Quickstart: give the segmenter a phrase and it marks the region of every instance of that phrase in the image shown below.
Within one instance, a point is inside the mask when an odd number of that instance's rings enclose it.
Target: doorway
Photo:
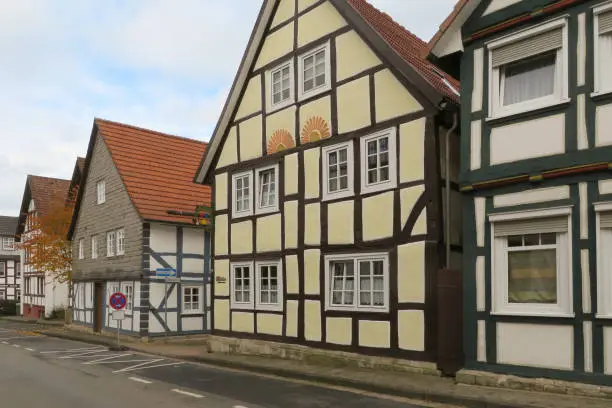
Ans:
[[[93,326],[94,332],[100,333],[103,325],[104,317],[104,287],[102,282],[94,282],[94,317]]]

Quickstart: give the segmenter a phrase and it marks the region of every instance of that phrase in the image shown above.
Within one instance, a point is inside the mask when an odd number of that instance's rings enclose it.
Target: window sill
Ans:
[[[278,206],[273,207],[269,208],[258,209],[255,211],[255,215],[266,215],[275,213],[279,212],[279,210]]]
[[[346,307],[336,306],[326,306],[324,310],[329,311],[343,312],[354,313],[368,312],[379,313],[389,313],[389,307],[380,308],[369,307],[358,307],[350,306]]]
[[[495,316],[518,317],[540,317],[561,318],[565,318],[570,319],[575,318],[575,313],[550,312],[523,312],[505,311],[495,312],[491,311],[489,315]]]
[[[598,100],[612,98],[612,90],[601,90],[603,91],[598,91],[590,93],[590,97],[594,100]]]
[[[253,215],[253,212],[251,211],[247,212],[243,212],[237,213],[232,212],[232,219],[236,219],[249,217]]]
[[[294,104],[295,102],[294,98],[291,98],[287,100],[279,103],[275,105],[268,106],[265,113],[268,114],[278,111],[279,111],[290,106]]]
[[[283,309],[282,302],[281,304],[275,305],[265,305],[259,304],[256,306],[256,310],[259,311],[282,311]]]
[[[354,196],[354,190],[349,190],[351,191],[347,191],[339,193],[323,193],[322,200],[320,200],[324,202],[331,201],[349,198]]]
[[[378,193],[397,188],[397,183],[395,182],[387,182],[385,183],[377,184],[370,186],[362,185],[361,192],[360,190],[361,195],[373,193]]]
[[[327,84],[306,92],[300,92],[298,99],[299,102],[306,100],[319,95],[328,91],[331,89],[331,86],[328,82]]]
[[[254,304],[251,303],[249,304],[232,303],[230,304],[230,308],[231,310],[248,311],[254,311]]]
[[[485,122],[495,124],[493,123],[507,121],[513,119],[536,114],[544,112],[567,105],[571,102],[571,98],[565,98],[556,102],[550,103],[535,107],[531,108],[518,109],[491,116],[485,118]]]

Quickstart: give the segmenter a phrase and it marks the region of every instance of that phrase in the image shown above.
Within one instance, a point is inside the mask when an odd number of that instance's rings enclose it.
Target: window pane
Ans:
[[[524,245],[526,246],[530,246],[539,245],[540,241],[540,237],[539,234],[528,234],[524,236]]]
[[[376,170],[369,170],[368,173],[368,183],[376,183],[377,181],[377,174]]]
[[[522,246],[523,235],[515,235],[513,236],[509,236],[507,237],[508,247],[518,247]]]
[[[542,303],[553,304],[557,302],[556,249],[521,251],[508,253],[508,298],[510,303]]]
[[[501,68],[506,77],[503,83],[504,98],[503,105],[509,105],[535,99],[553,94],[555,86],[556,52],[545,55],[538,56],[506,65]]]
[[[544,234],[540,234],[541,238],[541,244],[544,245],[552,245],[556,244],[556,234],[554,233],[542,233]]]
[[[304,91],[308,91],[312,89],[314,86],[314,81],[313,79],[309,79],[304,81]]]
[[[348,188],[348,177],[346,176],[341,176],[339,180],[339,188],[342,190],[344,190]]]
[[[330,179],[328,185],[328,191],[331,192],[335,192],[338,190],[337,179]]]
[[[609,75],[609,68],[612,63],[612,33],[606,33],[606,34],[599,36],[599,52],[598,56],[599,62],[599,75],[598,77],[600,90],[612,90],[612,75]]]

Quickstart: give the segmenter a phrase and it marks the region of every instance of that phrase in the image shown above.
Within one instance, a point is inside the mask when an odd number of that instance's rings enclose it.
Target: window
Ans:
[[[133,285],[131,284],[124,284],[123,291],[126,297],[126,306],[125,308],[126,312],[131,313],[133,309]]]
[[[612,318],[612,253],[609,249],[612,244],[612,203],[595,203],[596,220],[597,260],[597,306],[597,317]]]
[[[344,310],[382,312],[387,312],[389,308],[389,276],[388,253],[376,254],[330,255],[325,257],[326,293],[326,310]]]
[[[3,290],[1,290],[0,293],[0,300],[5,300],[6,298],[6,292]]]
[[[0,277],[2,277],[6,276],[6,263],[4,262],[0,262]]]
[[[312,96],[330,89],[330,71],[329,42],[315,49],[299,57],[299,66],[298,70],[299,76],[299,94],[300,98]]]
[[[18,278],[22,277],[21,276],[21,264],[20,262],[16,262],[15,265],[15,276]]]
[[[107,232],[107,257],[110,257],[115,256],[116,252],[116,235],[115,231],[109,231],[111,232]]]
[[[20,302],[21,298],[21,292],[19,288],[16,288],[15,293],[17,303],[18,302]]]
[[[256,211],[258,214],[278,211],[278,165],[277,165],[256,170],[257,207],[256,205]]]
[[[98,244],[97,235],[93,235],[92,237],[91,235],[91,258],[93,259],[97,259],[98,255]]]
[[[493,118],[532,110],[567,101],[568,89],[567,23],[564,17],[496,40],[488,44],[490,73],[489,71],[490,88],[489,115]]]
[[[354,195],[353,180],[353,143],[350,142],[342,144],[322,148],[323,158],[322,171],[324,183],[323,190],[323,199],[325,200],[348,197]]]
[[[280,262],[264,263],[257,263],[257,291],[256,308],[263,310],[282,310],[282,275]]]
[[[116,247],[116,251],[117,255],[124,255],[125,251],[124,244],[125,237],[124,239],[124,229],[122,228],[116,231],[116,238],[117,242]]]
[[[366,193],[380,191],[388,189],[395,188],[397,184],[396,155],[396,133],[395,128],[393,128],[370,135],[361,138],[361,189],[362,193]]]
[[[186,286],[188,287],[183,286],[183,307],[182,312],[187,314],[190,313],[202,313],[202,302],[200,294],[200,287]]]
[[[97,182],[97,204],[103,204],[105,201],[105,180],[101,180]]]
[[[492,280],[493,314],[572,316],[572,301],[570,267],[571,263],[570,230],[570,207],[561,207],[512,213],[494,214],[489,216],[492,226],[493,253],[492,266]]]
[[[595,42],[594,47],[595,73],[595,87],[594,92],[599,93],[612,92],[612,77],[608,74],[612,68],[612,3],[607,3],[594,9],[595,32],[594,35]]]
[[[84,257],[84,241],[81,237],[78,242],[78,255],[79,259],[83,259]]]
[[[233,308],[241,308],[252,309],[254,305],[253,292],[253,277],[252,273],[253,267],[251,263],[232,264],[232,272],[231,281],[232,285],[231,290],[231,302]]]
[[[3,237],[2,240],[2,248],[6,250],[13,250],[14,248],[14,238],[12,237]]]
[[[38,277],[37,280],[37,294],[40,295],[44,295],[45,293],[45,285],[44,278],[42,277]]]
[[[270,103],[268,107],[268,111],[273,111],[289,105],[294,102],[293,87],[293,61],[289,61],[269,71],[269,81],[271,88],[271,96]]]
[[[252,172],[246,172],[233,175],[233,217],[238,217],[252,215]]]

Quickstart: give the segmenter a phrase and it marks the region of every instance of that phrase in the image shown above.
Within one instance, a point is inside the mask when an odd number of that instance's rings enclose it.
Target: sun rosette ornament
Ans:
[[[301,133],[301,141],[303,144],[329,138],[331,134],[328,124],[326,120],[319,116],[315,116],[308,119],[308,120],[303,127]]]
[[[278,152],[295,147],[295,142],[293,137],[290,132],[285,129],[279,129],[274,131],[270,138],[268,142],[267,149],[268,154],[270,154]]]

